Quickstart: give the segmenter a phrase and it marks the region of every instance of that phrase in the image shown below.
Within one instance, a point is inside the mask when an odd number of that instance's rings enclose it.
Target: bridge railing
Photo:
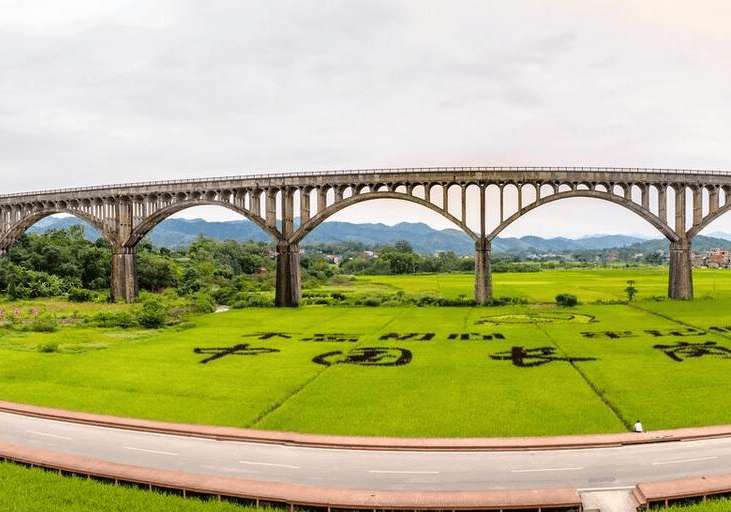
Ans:
[[[555,171],[637,173],[655,173],[697,175],[731,175],[731,171],[717,170],[680,169],[625,167],[592,167],[570,166],[509,166],[495,167],[462,166],[458,167],[413,167],[337,170],[260,173],[226,176],[153,181],[91,186],[12,193],[0,195],[0,199],[33,195],[47,195],[61,193],[86,192],[101,190],[107,191],[139,187],[163,185],[197,184],[201,183],[281,178],[316,177],[338,176],[354,174],[415,173],[484,172],[550,172]]]

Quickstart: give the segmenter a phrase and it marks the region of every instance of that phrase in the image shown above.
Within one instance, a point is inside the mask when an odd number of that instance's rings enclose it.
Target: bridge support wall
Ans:
[[[475,259],[475,302],[482,304],[492,297],[492,281],[490,263],[491,243],[489,239],[482,237],[475,241],[475,248],[476,252]]]
[[[112,257],[111,291],[113,300],[117,301],[121,299],[131,303],[138,294],[138,286],[136,264],[136,249],[133,247],[124,247],[120,248],[113,248]]]
[[[300,245],[283,242],[279,242],[277,246],[278,255],[277,259],[276,280],[275,305],[279,307],[284,306],[297,306],[301,298],[300,257]]]
[[[689,298],[693,298],[693,292],[692,273],[690,257],[690,241],[686,238],[681,238],[679,241],[670,243],[669,274],[668,297],[672,298],[679,298],[684,299]]]

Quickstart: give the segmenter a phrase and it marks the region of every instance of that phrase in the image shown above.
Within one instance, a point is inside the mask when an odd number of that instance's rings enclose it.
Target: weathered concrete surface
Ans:
[[[475,301],[480,304],[485,302],[492,297],[492,281],[490,265],[491,241],[483,237],[479,239],[475,242],[475,287],[474,291],[475,297]]]
[[[136,261],[136,249],[133,247],[124,247],[122,248],[113,248],[112,259],[111,290],[113,300],[123,300],[130,303],[138,295],[138,285]]]
[[[300,248],[299,244],[279,243],[277,247],[278,254],[277,259],[275,303],[276,306],[297,306],[301,298],[301,280],[300,257]]]
[[[690,255],[690,241],[686,238],[681,238],[679,241],[670,243],[669,273],[668,296],[672,298],[686,299],[693,298],[693,292],[692,271]]]
[[[632,489],[626,490],[592,491],[580,493],[584,512],[636,512],[640,504],[635,497]]]

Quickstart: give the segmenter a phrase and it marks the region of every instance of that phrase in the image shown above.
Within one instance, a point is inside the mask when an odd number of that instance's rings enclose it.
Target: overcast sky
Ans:
[[[193,1],[4,0],[0,5],[0,164],[3,193],[114,183],[281,171],[458,165],[565,165],[659,167],[731,170],[731,29],[731,3],[726,0],[601,0],[503,0],[497,1],[359,0],[221,0]],[[658,235],[646,222],[614,205],[579,200],[542,206],[505,231],[503,235],[579,236],[592,232]],[[422,220],[442,228],[449,223],[414,206],[373,208],[370,202],[339,214],[336,219],[372,221]],[[706,230],[731,230],[731,218]],[[221,218],[220,211],[204,212],[211,218]]]

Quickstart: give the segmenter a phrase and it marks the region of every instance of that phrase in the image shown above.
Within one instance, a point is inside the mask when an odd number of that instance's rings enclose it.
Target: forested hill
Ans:
[[[381,224],[358,224],[343,222],[325,222],[306,236],[304,245],[349,241],[357,241],[369,246],[392,244],[400,240],[406,240],[419,253],[432,254],[438,251],[451,251],[460,255],[474,255],[474,243],[467,235],[457,229],[436,230],[423,223],[402,223],[392,226]],[[540,255],[587,251],[598,251],[622,247],[626,250],[644,254],[661,250],[667,252],[668,242],[663,238],[649,240],[625,235],[598,235],[576,239],[562,237],[547,239],[535,236],[527,236],[519,238],[496,238],[492,244],[493,252],[520,255]],[[156,247],[184,248],[201,235],[219,240],[244,240],[270,241],[269,236],[249,220],[211,222],[200,219],[168,219],[156,227],[146,238]],[[61,229],[84,223],[75,217],[47,217],[36,224],[29,231],[42,232],[54,229]],[[699,251],[715,248],[731,248],[731,241],[721,238],[698,236],[693,241],[693,249]],[[85,237],[93,240],[99,237],[98,233],[85,223]]]

